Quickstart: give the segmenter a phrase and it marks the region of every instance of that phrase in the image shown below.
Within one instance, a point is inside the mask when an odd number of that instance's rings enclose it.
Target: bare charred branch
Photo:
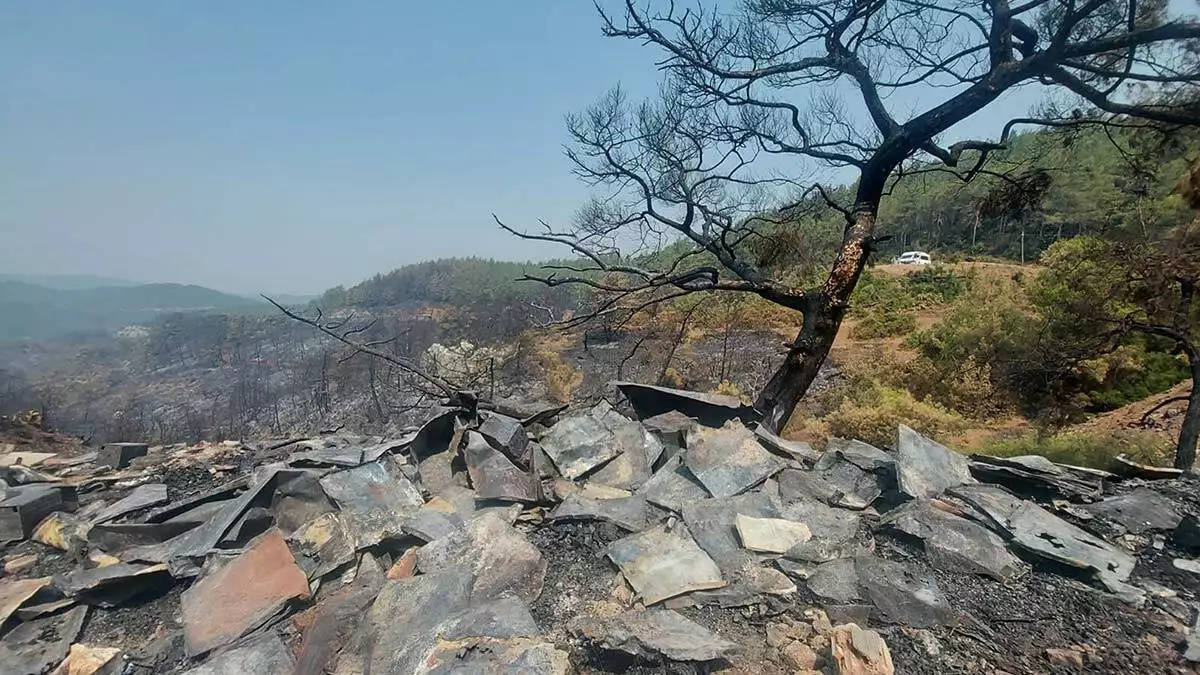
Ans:
[[[442,395],[449,396],[455,392],[456,388],[442,378],[429,373],[410,360],[375,349],[380,343],[361,343],[351,339],[345,333],[339,333],[320,320],[323,316],[321,310],[317,308],[317,319],[311,319],[300,315],[285,307],[268,296],[261,296],[288,317],[300,323],[305,324],[351,348],[353,354],[362,353],[382,360],[395,366],[401,370],[436,388]],[[344,322],[336,324],[339,328]]]

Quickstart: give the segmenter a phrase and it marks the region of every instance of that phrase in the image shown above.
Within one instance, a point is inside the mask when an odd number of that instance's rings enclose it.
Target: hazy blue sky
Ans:
[[[632,43],[602,38],[591,0],[310,2],[54,1],[0,3],[0,273],[98,273],[137,280],[197,283],[239,292],[313,292],[423,259],[459,254],[526,260],[560,253],[509,237],[490,221],[492,211],[516,225],[567,219],[586,195],[562,156],[563,114],[582,108],[618,81],[635,93],[650,93],[657,79],[655,52]],[[1021,94],[969,124],[967,131],[993,134],[1002,113],[1023,113],[1033,99]]]

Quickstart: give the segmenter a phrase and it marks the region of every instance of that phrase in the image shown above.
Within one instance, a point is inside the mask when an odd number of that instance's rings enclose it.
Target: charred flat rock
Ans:
[[[9,518],[0,591],[0,674],[130,665],[133,673],[220,675],[246,672],[357,675],[361,673],[776,672],[1067,672],[1186,672],[1199,653],[1193,616],[1200,601],[1198,482],[1167,472],[1119,468],[1113,473],[1057,464],[1041,457],[967,457],[911,429],[898,427],[896,447],[883,449],[852,439],[830,441],[822,450],[754,428],[741,402],[703,394],[621,383],[640,422],[603,403],[531,421],[511,410],[482,409],[467,396],[431,413],[428,423],[381,438],[333,432],[281,442],[157,446],[124,468],[102,467],[93,457],[34,457],[39,482],[8,487],[0,519]]]

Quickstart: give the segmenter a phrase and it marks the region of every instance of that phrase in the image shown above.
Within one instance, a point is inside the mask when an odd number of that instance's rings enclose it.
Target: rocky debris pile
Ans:
[[[968,672],[1187,672],[1200,655],[1195,603],[1200,589],[1200,529],[1191,478],[1149,480],[1059,465],[1038,457],[965,457],[901,425],[894,448],[881,449],[856,440],[834,440],[821,452],[754,427],[754,412],[734,399],[620,382],[631,416],[605,402],[573,411],[532,411],[520,419],[477,408],[466,395],[399,439],[375,439],[334,434],[255,445],[228,443],[155,448],[121,443],[77,456],[0,456],[7,487],[0,505],[0,534],[6,543],[0,590],[0,675],[119,673],[375,673],[765,672],[862,674]]]

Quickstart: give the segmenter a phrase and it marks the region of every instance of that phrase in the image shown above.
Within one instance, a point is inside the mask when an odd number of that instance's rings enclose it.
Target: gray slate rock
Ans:
[[[80,606],[58,615],[52,615],[30,622],[21,623],[4,635],[0,642],[0,675],[42,675],[49,672],[67,656],[70,646],[80,633],[88,612],[88,607]]]
[[[539,441],[541,449],[551,460],[561,475],[571,480],[578,479],[616,457],[623,449],[604,420],[605,414],[613,409],[603,401],[585,413],[569,416],[556,423]]]
[[[806,582],[807,586],[817,595],[822,598],[840,603],[852,603],[862,600],[857,571],[854,558],[840,558],[820,564],[811,572]]]
[[[651,609],[626,612],[614,617],[579,617],[570,624],[571,633],[606,650],[623,652],[639,658],[683,662],[705,662],[729,656],[738,646],[671,610]]]
[[[794,545],[784,556],[792,560],[810,562],[823,562],[845,556],[854,545],[854,538],[858,530],[860,514],[856,511],[833,507],[811,499],[791,502],[784,505],[781,512],[783,518],[806,524],[812,534],[811,540]]]
[[[749,430],[739,422],[731,421],[719,429],[697,427],[688,433],[685,461],[687,467],[702,485],[715,497],[729,497],[743,492],[772,476],[784,467],[783,460],[766,451]]]
[[[1001,581],[1006,581],[1016,576],[1021,571],[1021,563],[1007,548],[1001,538],[983,526],[934,507],[927,499],[907,504],[887,514],[884,523],[922,541],[927,556],[932,566],[945,571],[983,574]]]
[[[864,509],[878,498],[894,478],[895,464],[893,458],[881,450],[857,440],[831,439],[825,451],[812,470],[839,493],[831,503],[841,507],[860,510]]]
[[[647,522],[646,498],[636,495],[627,497],[607,499],[592,498],[579,493],[574,493],[567,496],[549,515],[549,520],[596,520],[611,523],[628,531],[635,532],[645,529]]]
[[[643,485],[651,475],[652,468],[664,452],[663,443],[640,424],[626,418],[610,408],[601,418],[602,423],[612,432],[614,440],[620,448],[620,455],[597,470],[589,479],[592,482],[628,490],[635,490]]]
[[[936,496],[949,487],[977,482],[971,477],[968,458],[925,437],[905,425],[899,425],[896,459],[897,471],[897,489],[903,494],[915,498]]]
[[[614,541],[606,548],[606,554],[618,567],[647,606],[690,592],[724,587],[727,583],[723,578],[719,566],[684,532],[669,532],[663,526]]]
[[[546,564],[539,550],[505,520],[493,513],[480,513],[463,528],[422,546],[418,552],[418,568],[425,573],[448,569],[467,570],[472,598],[477,601],[497,598],[506,593],[513,593],[528,602],[534,601],[541,593],[546,570]]]
[[[293,671],[294,665],[291,652],[274,631],[254,637],[240,644],[211,656],[203,664],[184,672],[183,675],[245,675],[251,673],[258,675],[290,675]]]
[[[808,442],[791,441],[787,440],[773,433],[764,427],[758,426],[754,431],[756,437],[768,449],[783,457],[800,461],[807,465],[811,465],[819,459],[821,454],[812,448]]]
[[[1116,593],[1126,590],[1126,583],[1134,568],[1135,560],[1129,553],[1061,519],[1031,502],[1021,500],[999,487],[987,485],[953,487],[949,492],[983,513],[994,528],[1010,537],[1010,543],[1039,556],[1083,570],[1090,570],[1101,583]]]
[[[708,492],[695,478],[679,457],[672,457],[636,492],[650,503],[680,514],[686,505],[694,501],[706,499],[710,496]]]
[[[572,671],[568,654],[551,643],[537,638],[518,638],[499,640],[482,638],[439,644],[428,657],[420,673],[430,675],[567,675]]]
[[[327,474],[320,479],[320,484],[330,499],[336,503],[343,514],[349,517],[348,525],[358,549],[376,545],[384,539],[401,535],[403,522],[417,513],[424,503],[419,491],[402,473],[384,466],[384,462],[391,463],[389,458],[379,462],[373,462],[347,470]]]
[[[1079,507],[1095,516],[1117,523],[1133,534],[1141,534],[1155,530],[1166,531],[1173,530],[1180,524],[1182,517],[1170,499],[1152,488],[1140,487],[1126,494],[1108,497],[1096,503],[1083,505]]]
[[[97,524],[118,518],[132,512],[169,502],[167,486],[163,484],[146,484],[136,488],[125,497],[118,501],[104,508],[90,519],[91,524]]]
[[[537,502],[537,487],[532,475],[516,466],[505,454],[492,447],[481,433],[473,431],[465,431],[466,443],[462,451],[473,486],[479,498],[523,502]]]
[[[480,411],[481,422],[478,431],[495,447],[513,461],[527,466],[530,452],[528,435],[520,420],[499,413],[488,411]]]
[[[932,576],[912,566],[867,555],[861,555],[855,558],[855,568],[864,597],[878,610],[885,620],[913,628],[931,628],[955,623],[956,619],[952,609]]]

